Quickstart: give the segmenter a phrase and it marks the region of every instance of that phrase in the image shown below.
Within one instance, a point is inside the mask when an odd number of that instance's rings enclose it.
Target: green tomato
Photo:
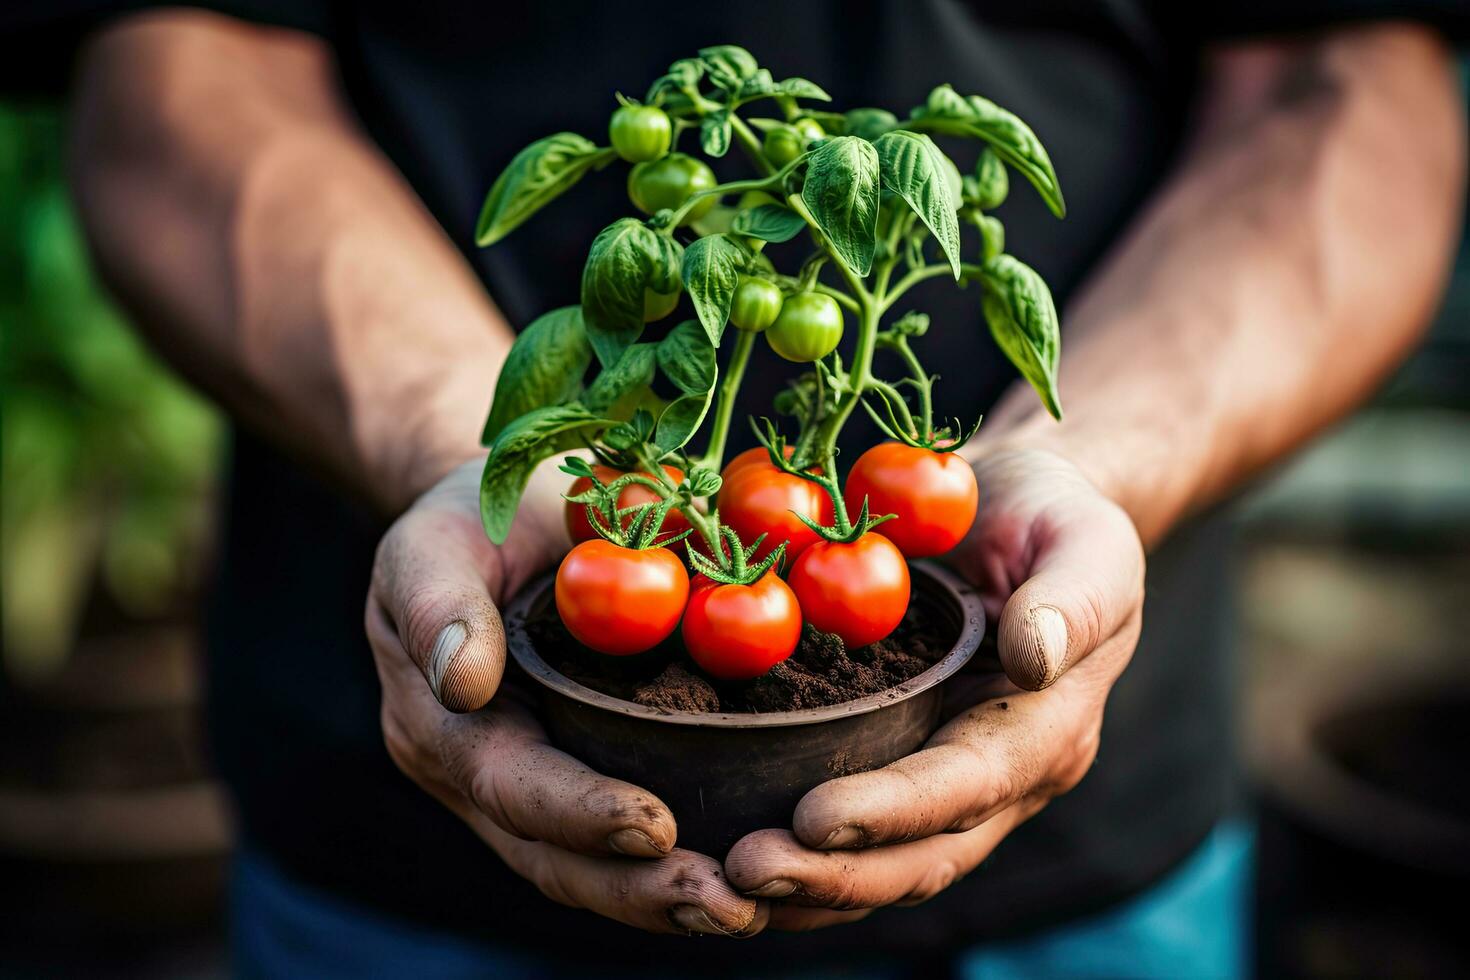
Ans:
[[[823,127],[816,120],[809,118],[802,118],[797,120],[792,124],[803,137],[806,142],[825,138],[827,135]]]
[[[796,362],[812,362],[831,352],[837,345],[843,335],[843,319],[841,310],[836,301],[825,294],[814,292],[798,293],[786,299],[778,315],[766,333],[768,342],[775,353],[788,360]]]
[[[610,119],[609,132],[612,146],[622,159],[635,163],[656,160],[668,153],[672,137],[671,121],[663,110],[654,106],[624,105],[615,111]]]
[[[805,141],[795,127],[782,125],[769,130],[764,137],[762,151],[771,164],[778,168],[783,167],[795,160],[802,152]]]
[[[739,329],[751,332],[762,332],[775,321],[783,306],[783,297],[778,287],[768,280],[753,276],[741,275],[732,299],[729,319],[731,323]]]
[[[681,294],[679,290],[666,294],[656,292],[650,289],[645,289],[643,309],[643,319],[645,323],[653,322],[667,317],[677,306]]]
[[[717,183],[714,173],[705,163],[685,154],[675,152],[655,161],[636,164],[630,171],[628,182],[628,194],[633,204],[643,212],[650,215],[664,209],[677,209],[694,193],[714,188]],[[684,223],[697,220],[707,214],[717,203],[718,195],[708,195],[697,202],[685,217]]]

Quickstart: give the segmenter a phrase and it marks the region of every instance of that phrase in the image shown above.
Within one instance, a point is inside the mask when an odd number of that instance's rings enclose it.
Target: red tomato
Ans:
[[[703,669],[716,678],[734,680],[758,677],[791,655],[800,639],[802,620],[796,597],[784,581],[772,570],[750,585],[717,584],[704,576],[696,576],[683,620],[682,635],[691,658]]]
[[[734,529],[747,546],[763,533],[768,535],[754,557],[755,561],[765,557],[783,541],[788,541],[787,558],[793,559],[820,538],[795,515],[802,514],[822,525],[830,525],[834,519],[832,500],[823,488],[798,476],[782,472],[771,466],[764,468],[752,463],[723,484],[719,496],[719,514],[722,522]]]
[[[619,656],[639,653],[656,645],[669,636],[678,625],[689,595],[689,579],[683,564],[671,551],[663,548],[627,549],[600,538],[576,545],[563,560],[556,577],[555,594],[558,613],[572,635],[585,645],[605,654]]]
[[[722,480],[729,481],[736,473],[751,466],[758,466],[765,469],[775,470],[776,468],[771,464],[768,450],[762,446],[759,446],[746,450],[737,455],[728,462],[721,473]],[[794,446],[786,445],[784,452],[785,458],[789,459],[794,451]]]
[[[586,505],[567,502],[565,506],[565,521],[573,544],[600,538],[589,522],[586,513]],[[627,486],[619,493],[618,506],[624,508],[659,502],[659,496],[650,488],[635,483]],[[664,520],[661,537],[677,535],[689,527],[687,519],[677,510],[671,509]],[[592,468],[601,482],[607,484],[625,474],[614,468],[599,464]],[[569,497],[586,492],[593,485],[587,477],[575,479],[568,492]],[[663,469],[676,484],[685,479],[682,470],[666,464]],[[624,519],[625,528],[632,520],[630,516]]]
[[[832,502],[826,491],[814,483],[780,470],[770,462],[768,450],[757,446],[738,455],[724,468],[719,496],[719,511],[722,522],[734,528],[747,545],[763,532],[769,535],[755,556],[756,560],[765,557],[784,540],[789,542],[786,554],[788,562],[819,538],[791,512],[799,512],[824,525],[830,525],[834,519]],[[786,446],[785,456],[789,459],[794,447]]]
[[[866,494],[871,515],[896,514],[897,518],[881,525],[881,531],[909,558],[929,557],[949,551],[965,537],[974,521],[978,504],[978,488],[972,467],[953,453],[941,453],[888,441],[871,448],[856,460],[846,480],[845,499],[850,513],[856,515]]]
[[[838,635],[849,649],[869,645],[889,635],[903,618],[910,598],[910,576],[902,554],[885,536],[870,531],[851,543],[834,543],[822,540],[805,550],[792,567],[788,582],[796,595],[805,620],[819,630]]]

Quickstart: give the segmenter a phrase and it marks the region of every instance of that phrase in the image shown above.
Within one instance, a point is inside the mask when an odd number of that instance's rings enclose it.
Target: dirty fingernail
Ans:
[[[1029,612],[1027,626],[1027,638],[1034,648],[1041,673],[1040,681],[1049,684],[1064,667],[1067,653],[1068,635],[1066,621],[1059,609],[1049,605],[1039,605]]]
[[[788,897],[797,891],[798,886],[795,881],[783,879],[775,879],[755,889],[748,891],[746,894],[761,898],[772,899],[779,899]]]
[[[607,844],[614,852],[627,856],[646,858],[656,858],[664,856],[665,852],[658,847],[648,834],[633,828],[626,828],[614,832],[607,838]]]
[[[467,625],[462,621],[456,620],[445,626],[438,635],[425,665],[425,671],[431,690],[437,699],[442,703],[442,683],[449,666],[468,635]]]
[[[684,930],[703,934],[722,935],[730,935],[727,931],[720,928],[714,923],[703,909],[693,905],[680,905],[670,909],[670,915],[675,924]]]
[[[848,825],[844,825],[833,831],[820,846],[824,849],[834,849],[849,848],[858,844],[862,839],[862,833],[858,828]]]

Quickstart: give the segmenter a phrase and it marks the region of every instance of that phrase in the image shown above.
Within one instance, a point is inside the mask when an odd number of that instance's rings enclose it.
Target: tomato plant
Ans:
[[[903,618],[910,596],[910,576],[902,554],[885,536],[869,530],[850,542],[821,541],[808,548],[794,563],[789,580],[805,619],[820,631],[837,634],[849,649],[867,645],[887,637]]]
[[[883,532],[909,559],[940,555],[952,549],[969,531],[977,511],[978,489],[974,473],[967,462],[958,456],[900,442],[885,442],[871,448],[858,457],[846,480],[845,497],[849,509],[861,508],[865,499],[873,513],[893,513],[896,519],[884,525]]]
[[[558,577],[558,605],[572,632],[623,653],[657,642],[683,613],[685,645],[711,675],[733,677],[764,669],[787,653],[792,619],[780,605],[782,560],[790,557],[789,585],[808,621],[856,646],[873,642],[895,627],[909,601],[905,558],[942,553],[963,537],[977,509],[974,478],[956,452],[976,430],[935,413],[935,379],[917,356],[929,317],[897,307],[913,288],[933,278],[978,287],[978,308],[998,348],[1058,419],[1059,324],[1049,290],[1036,272],[1006,251],[1005,228],[992,212],[1008,197],[1011,170],[1024,177],[1059,218],[1065,207],[1054,169],[1040,141],[1021,119],[987,99],[940,85],[907,113],[874,108],[827,112],[828,93],[810,79],[776,77],[743,48],[720,44],[674,62],[637,101],[621,98],[608,123],[608,147],[571,132],[552,134],[517,153],[491,187],[475,229],[478,243],[492,245],[588,175],[627,160],[627,196],[641,216],[618,216],[589,243],[577,304],[545,313],[522,331],[504,363],[482,438],[488,452],[481,488],[481,519],[491,540],[504,541],[533,470],[554,454],[573,478],[566,516],[578,543]],[[773,353],[805,366],[772,406],[751,406],[761,445],[721,468],[756,336],[763,333]],[[858,455],[844,491],[836,453],[840,435],[858,410],[872,418],[889,441]],[[705,587],[680,600],[672,546],[681,547]],[[725,158],[734,151],[747,160],[746,174],[720,182],[703,158]],[[879,376],[879,351],[901,364],[901,378]],[[685,295],[693,315],[675,315]],[[849,328],[851,347],[836,351]]]
[[[694,662],[715,678],[731,680],[746,679],[762,675],[793,652],[801,636],[802,616],[797,600],[789,585],[770,569],[752,584],[721,584],[702,575],[695,577],[682,625],[682,636],[687,650]]]

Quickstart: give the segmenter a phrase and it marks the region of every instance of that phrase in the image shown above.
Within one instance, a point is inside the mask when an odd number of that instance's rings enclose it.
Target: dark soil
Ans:
[[[890,637],[875,644],[849,651],[838,637],[807,627],[794,655],[757,679],[735,682],[712,681],[684,653],[677,633],[658,648],[633,657],[610,657],[587,649],[570,636],[548,601],[526,623],[529,636],[547,662],[571,679],[602,693],[669,712],[773,712],[834,705],[895,688],[929,668],[950,650],[958,631],[932,600],[917,592],[905,619]]]

